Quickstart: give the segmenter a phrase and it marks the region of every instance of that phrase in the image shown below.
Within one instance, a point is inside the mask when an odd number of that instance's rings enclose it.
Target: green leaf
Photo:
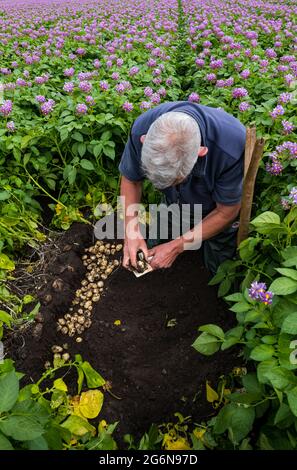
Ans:
[[[218,297],[222,297],[226,295],[230,289],[232,285],[232,283],[230,279],[229,278],[225,278],[221,283],[218,290]]]
[[[289,260],[293,258],[297,258],[297,246],[290,246],[282,250],[281,254],[284,260]]]
[[[211,355],[218,351],[220,347],[220,342],[215,336],[211,335],[206,332],[203,332],[195,341],[192,345],[196,350],[202,354],[207,355]]]
[[[0,310],[0,321],[7,325],[9,327],[11,327],[11,324],[13,320],[12,316],[6,312],[2,310]]]
[[[29,450],[48,450],[48,445],[46,439],[42,436],[30,441],[28,441],[27,445]]]
[[[229,310],[236,313],[242,312],[246,312],[252,308],[252,305],[246,302],[242,302],[242,301],[234,304]]]
[[[11,412],[12,416],[28,417],[36,420],[39,424],[44,425],[48,422],[49,418],[49,414],[46,408],[41,404],[31,399],[27,399],[16,403]]]
[[[46,432],[41,436],[46,439],[48,446],[49,450],[62,450],[63,447],[62,436],[67,443],[71,440],[71,433],[66,429],[58,425],[53,422],[52,421],[50,427],[47,427],[47,428]]]
[[[18,402],[20,402],[28,399],[31,398],[32,394],[31,387],[32,389],[32,384],[29,384],[20,389],[18,397]]]
[[[262,344],[258,346],[257,346],[252,350],[250,354],[250,358],[256,361],[263,361],[271,359],[275,353],[275,350],[273,346],[266,344]]]
[[[103,153],[108,157],[113,160],[115,159],[115,149],[108,146],[104,146],[103,149]]]
[[[83,157],[85,155],[87,148],[85,143],[79,143],[77,147],[78,152],[81,157]]]
[[[6,270],[11,271],[15,269],[15,265],[13,261],[6,255],[4,253],[0,253],[0,269],[2,269]]]
[[[297,281],[294,280],[287,277],[280,277],[276,279],[275,279],[270,286],[269,290],[273,292],[274,294],[279,295],[287,295],[293,293],[297,291]]]
[[[255,416],[255,412],[254,408],[250,407],[247,408],[239,406],[233,403],[225,405],[220,411],[216,419],[214,427],[214,433],[219,434],[223,434],[227,429],[229,432],[229,437],[234,444],[238,444],[241,440],[247,436],[250,431],[251,431]]]
[[[258,364],[257,367],[257,377],[260,383],[269,383],[269,381],[266,375],[269,371],[277,365],[277,360],[275,359],[269,359],[271,360],[264,361]]]
[[[78,389],[78,393],[79,395],[82,389],[84,378],[84,372],[81,367],[82,366],[78,366],[77,369],[78,376],[77,381]]]
[[[261,340],[263,343],[273,345],[271,344],[275,344],[277,341],[277,336],[275,335],[266,335],[262,337]]]
[[[237,293],[232,294],[225,297],[224,299],[227,301],[236,302],[240,302],[244,301],[244,295],[241,293],[237,292]]]
[[[287,396],[289,405],[291,410],[293,414],[297,417],[297,386],[291,390],[287,392]]]
[[[0,194],[0,201],[3,201],[8,199],[12,196],[11,195],[8,191],[1,191]]]
[[[75,167],[71,167],[71,168],[68,173],[68,181],[70,185],[74,184],[74,183],[76,179],[77,171]]]
[[[71,433],[72,435],[81,437],[87,433],[92,432],[90,433],[95,434],[96,430],[88,421],[78,416],[74,415],[71,415],[60,425],[64,428],[68,429]]]
[[[284,321],[287,316],[292,313],[296,312],[296,305],[287,298],[285,297],[279,297],[278,300],[277,304],[273,307],[272,315],[273,319],[273,323],[276,327],[281,328]]]
[[[90,171],[95,169],[93,163],[90,161],[86,159],[82,159],[80,162],[81,167],[86,170],[89,170]]]
[[[102,144],[100,143],[96,145],[95,145],[93,149],[93,153],[96,158],[99,156],[102,151]]]
[[[225,334],[223,330],[219,326],[212,324],[207,324],[207,325],[200,326],[198,330],[204,332],[208,333],[220,339],[224,339]]]
[[[221,350],[223,351],[236,344],[239,342],[243,333],[244,329],[242,326],[237,326],[230,330],[225,334],[225,339],[222,344],[221,346]]]
[[[285,276],[292,279],[297,281],[297,270],[293,269],[285,268],[276,268],[276,272],[277,271],[284,276]]]
[[[81,367],[85,375],[88,387],[91,388],[95,388],[100,387],[106,383],[105,379],[88,363],[90,362],[84,361],[81,365]]]
[[[261,226],[263,224],[280,224],[280,219],[279,215],[273,212],[267,211],[261,214],[251,221],[251,224],[257,227]]]
[[[282,422],[288,422],[289,426],[291,424],[290,422],[292,418],[292,414],[288,405],[284,403],[281,403],[281,404],[275,415],[274,420],[274,424],[277,425]]]
[[[61,142],[65,141],[68,137],[69,135],[68,130],[64,128],[65,129],[61,129],[60,132],[60,138]]]
[[[257,395],[258,399],[260,399],[262,395],[262,387],[258,380],[257,375],[254,373],[248,373],[247,375],[242,377],[242,381],[243,385],[247,392],[252,394]]]
[[[65,392],[69,391],[68,390],[68,388],[66,384],[62,378],[57,378],[59,379],[54,380],[54,387],[58,390]]]
[[[220,266],[218,270],[218,271],[215,275],[207,284],[211,286],[216,285],[222,282],[226,276],[225,272],[221,271],[223,270],[220,271]]]
[[[104,131],[101,136],[100,139],[100,140],[105,141],[109,141],[109,140],[112,136],[112,132],[108,130],[106,131]]]
[[[284,265],[282,266],[290,267],[294,266],[297,267],[297,256],[296,256],[293,258],[288,259],[282,263]]]
[[[15,440],[20,441],[27,441],[35,439],[40,436],[41,436],[44,431],[43,427],[37,420],[32,417],[20,416],[10,416],[0,423],[0,430],[6,435],[11,437]]]
[[[79,142],[83,142],[84,140],[83,135],[79,132],[77,131],[73,133],[72,136],[73,139]]]
[[[297,378],[292,371],[290,371],[278,366],[276,366],[266,372],[265,374],[267,378],[271,383],[273,387],[282,390],[286,389],[287,387],[291,387],[297,384]]]
[[[290,313],[284,320],[281,330],[282,332],[290,334],[297,334],[297,310],[296,312]]]
[[[19,390],[19,381],[15,371],[11,371],[0,376],[0,413],[9,411],[17,401]]]
[[[1,432],[0,434],[0,450],[14,450],[11,443],[10,442]]]

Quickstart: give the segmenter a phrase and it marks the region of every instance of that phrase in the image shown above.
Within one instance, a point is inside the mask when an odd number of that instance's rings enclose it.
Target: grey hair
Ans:
[[[194,118],[182,112],[168,112],[156,119],[149,129],[144,140],[141,155],[142,169],[145,175],[153,184],[158,189],[164,189],[167,187],[172,186],[175,181],[185,179],[191,172],[197,160],[199,150],[201,143],[201,135],[199,127]]]

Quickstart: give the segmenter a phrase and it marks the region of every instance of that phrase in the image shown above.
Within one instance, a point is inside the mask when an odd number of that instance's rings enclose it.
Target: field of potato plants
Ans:
[[[0,0],[0,450],[297,450],[297,442],[297,62],[297,5],[295,0],[49,0]],[[119,162],[133,122],[142,112],[169,101],[186,101],[222,109],[234,115],[247,127],[253,127],[266,142],[256,181],[249,235],[239,246],[237,258],[223,262],[212,279],[198,256],[184,252],[170,269],[155,271],[138,279],[121,266],[123,240],[95,240],[93,227],[99,217],[98,204],[116,204],[120,186]],[[142,196],[146,204],[158,202],[161,194],[146,180]]]

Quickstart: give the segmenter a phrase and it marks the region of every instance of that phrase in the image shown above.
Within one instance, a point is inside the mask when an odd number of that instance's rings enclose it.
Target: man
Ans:
[[[202,248],[206,267],[214,274],[221,262],[234,256],[236,249],[236,227],[231,225],[239,214],[242,189],[243,169],[243,158],[245,143],[245,127],[235,118],[222,110],[192,103],[183,101],[162,104],[139,116],[134,123],[119,166],[121,177],[121,196],[125,196],[125,206],[140,203],[143,179],[148,178],[156,188],[164,193],[167,204],[202,204],[202,218],[201,226],[195,227],[188,233],[175,239],[158,245],[149,250],[138,226],[135,231],[129,233],[129,223],[138,213],[126,215],[126,224],[123,265],[128,268],[130,264],[136,268],[136,252],[141,249],[147,258],[152,255],[150,263],[154,269],[170,267],[178,255],[185,249],[185,238],[194,240],[198,233],[202,233]]]

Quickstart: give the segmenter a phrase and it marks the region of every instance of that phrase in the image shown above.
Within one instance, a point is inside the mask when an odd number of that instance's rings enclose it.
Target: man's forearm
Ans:
[[[183,245],[186,243],[196,243],[198,248],[201,242],[211,238],[221,232],[232,223],[238,214],[240,208],[240,204],[227,208],[222,209],[218,207],[216,208],[210,213],[198,224],[191,230],[185,233],[181,238],[176,240],[177,244]]]
[[[138,211],[135,207],[131,212],[131,208],[135,205],[139,204],[141,200],[142,186],[142,182],[133,182],[129,180],[123,176],[121,180],[121,196],[124,197],[125,225],[125,234],[126,230],[128,224],[134,219],[138,217]]]
[[[221,232],[233,222],[236,216],[234,213],[226,215],[225,213],[216,208],[202,220],[202,241],[209,239]]]

